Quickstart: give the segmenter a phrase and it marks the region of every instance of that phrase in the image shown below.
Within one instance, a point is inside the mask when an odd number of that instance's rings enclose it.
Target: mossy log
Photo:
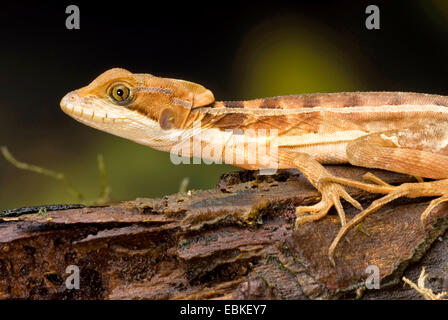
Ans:
[[[34,213],[24,210],[4,215],[0,221],[0,297],[4,299],[18,298],[33,299],[320,299],[358,298],[363,299],[422,299],[421,295],[402,281],[402,275],[416,282],[422,266],[426,268],[429,286],[436,292],[446,290],[448,285],[448,237],[445,232],[448,226],[448,206],[442,204],[434,209],[425,226],[420,223],[420,215],[430,199],[399,199],[367,218],[362,225],[350,231],[337,249],[335,257],[336,267],[331,265],[327,255],[328,248],[340,227],[338,217],[332,209],[327,217],[294,230],[295,206],[312,204],[319,200],[319,194],[297,171],[280,171],[273,176],[260,175],[255,171],[241,171],[223,175],[215,189],[174,194],[160,199],[139,199],[103,207],[87,207]],[[328,168],[336,175],[361,180],[365,169],[341,166],[333,166]],[[392,184],[415,181],[413,177],[372,169],[374,174]],[[80,289],[66,289],[67,268],[70,264],[79,267]],[[379,273],[380,289],[366,289],[366,281],[371,275],[367,266],[376,266]],[[365,206],[379,196],[348,188],[351,195]],[[349,220],[358,211],[344,203]]]

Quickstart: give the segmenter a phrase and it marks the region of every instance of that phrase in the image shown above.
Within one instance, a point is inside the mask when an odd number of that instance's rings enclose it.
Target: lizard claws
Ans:
[[[296,208],[296,215],[297,217],[295,225],[296,229],[301,225],[307,222],[318,220],[324,217],[333,206],[335,207],[338,213],[342,226],[346,225],[346,219],[344,210],[339,198],[344,199],[360,210],[362,210],[362,207],[359,202],[354,199],[345,191],[344,187],[336,183],[328,182],[320,184],[319,190],[322,195],[321,201],[312,206],[301,206]],[[312,213],[309,215],[304,216],[307,213]]]

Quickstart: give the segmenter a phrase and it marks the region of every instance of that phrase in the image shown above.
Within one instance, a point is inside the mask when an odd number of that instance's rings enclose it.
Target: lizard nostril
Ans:
[[[77,99],[77,95],[76,92],[70,92],[63,97],[60,102],[60,106],[64,109],[68,108],[71,104],[75,103]]]

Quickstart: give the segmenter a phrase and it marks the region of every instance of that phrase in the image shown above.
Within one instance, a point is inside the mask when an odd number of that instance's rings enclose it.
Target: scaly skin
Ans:
[[[69,93],[60,101],[62,110],[75,119],[87,125],[159,150],[190,156],[201,157],[206,160],[218,160],[247,169],[276,168],[298,168],[322,194],[322,200],[314,206],[298,207],[296,225],[323,218],[334,205],[341,221],[342,228],[328,251],[332,263],[335,249],[341,238],[357,223],[390,201],[399,197],[440,196],[421,217],[426,218],[433,207],[447,200],[448,190],[447,180],[408,184],[396,187],[390,186],[375,177],[369,176],[376,184],[367,184],[332,176],[322,165],[348,163],[369,168],[376,168],[435,179],[448,179],[448,97],[428,94],[396,92],[356,92],[294,95],[242,101],[215,101],[212,92],[200,85],[187,81],[161,78],[146,74],[134,74],[126,70],[116,68],[105,72],[87,86]],[[342,185],[348,185],[374,192],[383,193],[387,195],[376,201],[347,224],[340,198],[344,198],[357,208],[362,209],[359,203],[346,193]],[[276,152],[261,152],[272,147],[276,147]],[[213,149],[219,150],[212,154],[203,151]],[[238,156],[243,157],[244,162],[237,161]],[[250,143],[256,148],[248,151]]]

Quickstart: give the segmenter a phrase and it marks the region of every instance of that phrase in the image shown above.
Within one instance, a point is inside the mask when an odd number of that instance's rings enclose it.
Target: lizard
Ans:
[[[328,251],[330,262],[335,265],[334,255],[338,244],[348,231],[386,204],[399,197],[435,197],[421,215],[422,224],[433,208],[448,200],[448,96],[407,92],[361,92],[317,93],[282,96],[242,101],[216,101],[212,92],[201,85],[189,81],[159,77],[148,74],[135,74],[122,68],[113,68],[103,73],[86,86],[68,93],[61,100],[60,107],[67,114],[82,123],[95,128],[162,151],[180,153],[178,146],[182,146],[182,156],[209,158],[221,157],[228,149],[233,157],[226,157],[224,162],[246,169],[279,168],[297,168],[321,194],[320,201],[313,205],[296,207],[296,229],[305,223],[322,219],[334,206],[338,214],[341,226]],[[375,168],[415,176],[419,181],[392,186],[372,174],[366,174],[364,182],[334,176],[323,165],[344,163],[367,168]],[[346,185],[374,193],[384,194],[380,199],[375,200],[365,209],[345,191]],[[243,153],[243,157],[253,156],[254,161],[236,163],[234,147],[245,143],[249,141],[257,146],[256,151]],[[345,200],[361,211],[347,222],[341,199]],[[275,130],[276,136],[253,135],[254,131]],[[224,147],[218,151],[204,155],[202,151],[219,144]],[[257,151],[272,145],[277,145],[276,151],[268,154]],[[199,143],[190,142],[200,136]],[[422,178],[432,179],[425,182]]]

